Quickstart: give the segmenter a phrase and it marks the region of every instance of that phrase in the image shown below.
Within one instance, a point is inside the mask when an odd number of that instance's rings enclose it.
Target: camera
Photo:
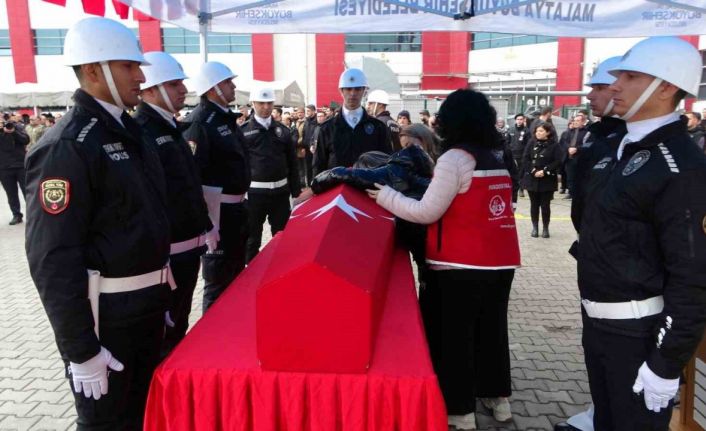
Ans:
[[[7,130],[14,130],[15,128],[15,122],[9,121],[4,124],[4,128]]]

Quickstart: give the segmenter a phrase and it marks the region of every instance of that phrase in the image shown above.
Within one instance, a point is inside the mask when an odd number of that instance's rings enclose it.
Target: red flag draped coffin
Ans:
[[[386,295],[386,288],[393,255],[394,227],[393,217],[363,193],[348,186],[341,186],[321,195],[316,196],[295,209],[277,244],[269,267],[256,292],[256,310],[257,352],[262,368],[268,370],[349,373],[365,373],[370,363],[375,337]]]

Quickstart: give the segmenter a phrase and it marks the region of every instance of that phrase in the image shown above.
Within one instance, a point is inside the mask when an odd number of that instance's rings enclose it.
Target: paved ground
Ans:
[[[483,412],[478,416],[479,430],[550,430],[554,423],[585,408],[590,399],[580,340],[581,333],[577,291],[575,283],[575,264],[566,251],[575,237],[568,217],[569,202],[558,198],[553,203],[554,219],[551,226],[552,239],[529,238],[528,201],[521,198],[518,220],[524,267],[517,272],[510,301],[510,345],[512,357],[513,394],[511,399],[514,416],[512,424],[498,424]],[[73,428],[74,415],[72,400],[56,350],[53,335],[28,272],[24,249],[24,226],[7,226],[10,217],[5,194],[0,192],[0,430],[65,430]],[[201,311],[195,306],[191,317],[198,319]]]

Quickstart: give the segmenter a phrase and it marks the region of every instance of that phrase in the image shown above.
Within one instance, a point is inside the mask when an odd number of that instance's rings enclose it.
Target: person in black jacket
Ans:
[[[192,79],[196,93],[201,97],[200,103],[189,115],[185,121],[192,123],[183,135],[195,152],[205,198],[211,220],[218,233],[218,247],[202,256],[202,273],[204,280],[203,310],[206,311],[242,270],[245,265],[245,256],[248,233],[248,213],[244,197],[249,188],[251,177],[247,147],[244,142],[243,134],[236,121],[241,115],[233,113],[227,106],[235,100],[235,85],[231,82],[236,75],[224,64],[217,62],[207,62],[202,65],[198,74]]]
[[[679,389],[679,376],[702,338],[706,318],[706,157],[693,143],[675,109],[685,95],[698,93],[702,64],[699,52],[689,43],[676,37],[656,37],[643,40],[631,48],[610,72],[618,78],[612,85],[615,114],[626,120],[627,130],[616,151],[594,165],[586,189],[577,253],[579,287],[583,308],[583,346],[592,398],[595,405],[595,430],[668,431],[674,397]]]
[[[216,234],[209,217],[193,152],[182,136],[180,129],[182,125],[176,122],[174,115],[183,107],[187,90],[182,81],[186,78],[179,63],[169,54],[162,52],[149,52],[144,55],[150,65],[142,67],[146,78],[141,95],[142,101],[136,110],[135,119],[142,128],[145,140],[152,146],[156,148],[165,173],[169,217],[171,230],[170,264],[177,287],[172,293],[166,318],[165,339],[162,346],[162,358],[166,356],[185,336],[189,324],[188,320],[200,265],[200,257],[206,250],[207,243],[213,251],[216,246]]]
[[[554,127],[548,123],[542,123],[534,127],[535,135],[526,146],[523,158],[524,173],[521,180],[522,187],[529,192],[531,207],[531,217],[533,228],[530,236],[538,237],[539,214],[541,209],[543,225],[542,238],[549,238],[549,227],[551,211],[550,204],[558,185],[557,175],[563,159],[563,154],[557,141]]]
[[[706,132],[701,125],[701,115],[696,112],[688,112],[685,114],[688,120],[687,126],[688,128],[688,132],[692,140],[702,151],[706,152],[706,148],[705,141]]]
[[[153,372],[159,362],[171,276],[168,265],[170,240],[164,175],[156,150],[142,140],[140,127],[123,108],[137,105],[140,84],[145,80],[139,66],[144,60],[133,32],[118,22],[103,18],[92,17],[79,21],[67,32],[64,45],[65,62],[73,66],[81,86],[73,95],[75,106],[33,146],[26,158],[28,208],[26,249],[30,272],[50,321],[75,399],[78,430],[141,429],[148,389]]]
[[[29,143],[29,137],[24,133],[19,131],[14,122],[8,121],[0,120],[0,182],[4,188],[13,217],[9,223],[11,225],[21,224],[23,220],[18,193],[18,185],[23,197],[25,196],[25,179],[24,160],[26,151],[26,147]]]
[[[574,192],[574,182],[577,159],[582,148],[587,131],[588,120],[586,112],[580,111],[572,118],[572,127],[565,132],[566,137],[562,136],[562,140],[561,144],[564,154],[563,170],[566,174],[566,181],[565,181],[567,192],[563,199],[572,199]]]
[[[247,146],[252,179],[248,193],[249,213],[249,234],[247,245],[246,261],[249,262],[258,254],[262,239],[263,225],[266,219],[270,222],[272,236],[284,229],[290,214],[290,206],[289,197],[297,198],[301,192],[294,145],[291,139],[289,128],[271,117],[274,100],[274,90],[270,88],[261,88],[252,92],[250,101],[253,105],[254,113],[242,126],[245,146]]]
[[[391,142],[387,125],[367,114],[361,105],[363,97],[367,88],[367,79],[361,70],[352,68],[345,71],[341,74],[339,81],[339,88],[344,99],[344,103],[339,114],[321,124],[316,146],[314,158],[314,175],[331,168],[338,166],[351,167],[361,154],[370,151],[381,151],[388,154],[392,153]]]
[[[523,172],[522,164],[522,160],[525,148],[530,136],[528,128],[526,126],[526,117],[522,113],[514,115],[514,124],[508,131],[510,143],[510,148],[517,172]],[[521,188],[519,191],[520,196],[525,197]]]
[[[387,108],[389,104],[389,94],[383,90],[374,90],[368,95],[366,109],[367,113],[381,121],[388,127],[393,151],[398,151],[403,148],[400,143],[400,126],[391,116]]]

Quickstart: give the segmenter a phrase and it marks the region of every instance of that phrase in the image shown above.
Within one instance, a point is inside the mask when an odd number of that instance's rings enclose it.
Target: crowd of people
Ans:
[[[674,111],[682,98],[698,89],[702,61],[693,47],[675,38],[648,38],[623,55],[603,61],[588,83],[591,112],[578,110],[566,131],[558,137],[549,106],[531,116],[516,114],[509,129],[483,93],[463,88],[449,94],[436,114],[420,111],[421,123],[412,123],[409,112],[389,113],[389,94],[369,88],[366,75],[359,69],[345,69],[338,82],[343,105],[318,109],[313,105],[284,109],[275,105],[275,91],[266,85],[251,91],[249,105],[233,112],[236,73],[220,62],[205,62],[191,79],[201,103],[182,118],[187,90],[182,66],[165,52],[142,53],[133,33],[119,22],[90,17],[75,24],[66,35],[64,53],[79,82],[72,109],[60,120],[46,113],[39,117],[4,116],[0,138],[0,174],[13,214],[12,225],[23,222],[17,187],[27,198],[26,250],[31,274],[50,321],[75,399],[79,429],[141,429],[150,378],[158,363],[184,338],[199,270],[204,280],[202,306],[204,313],[259,251],[265,220],[274,234],[285,228],[293,200],[297,203],[343,182],[359,188],[396,217],[396,238],[409,249],[419,269],[419,302],[432,361],[446,405],[450,427],[474,430],[477,399],[500,421],[511,421],[511,381],[507,315],[513,278],[521,260],[514,215],[518,195],[529,195],[533,237],[550,238],[551,201],[557,191],[572,201],[572,220],[580,238],[570,250],[577,260],[589,384],[595,408],[556,427],[563,430],[667,430],[681,369],[694,351],[706,324],[706,164],[703,121],[696,111],[681,117]],[[654,53],[675,56],[686,64],[678,73],[651,58]]]

